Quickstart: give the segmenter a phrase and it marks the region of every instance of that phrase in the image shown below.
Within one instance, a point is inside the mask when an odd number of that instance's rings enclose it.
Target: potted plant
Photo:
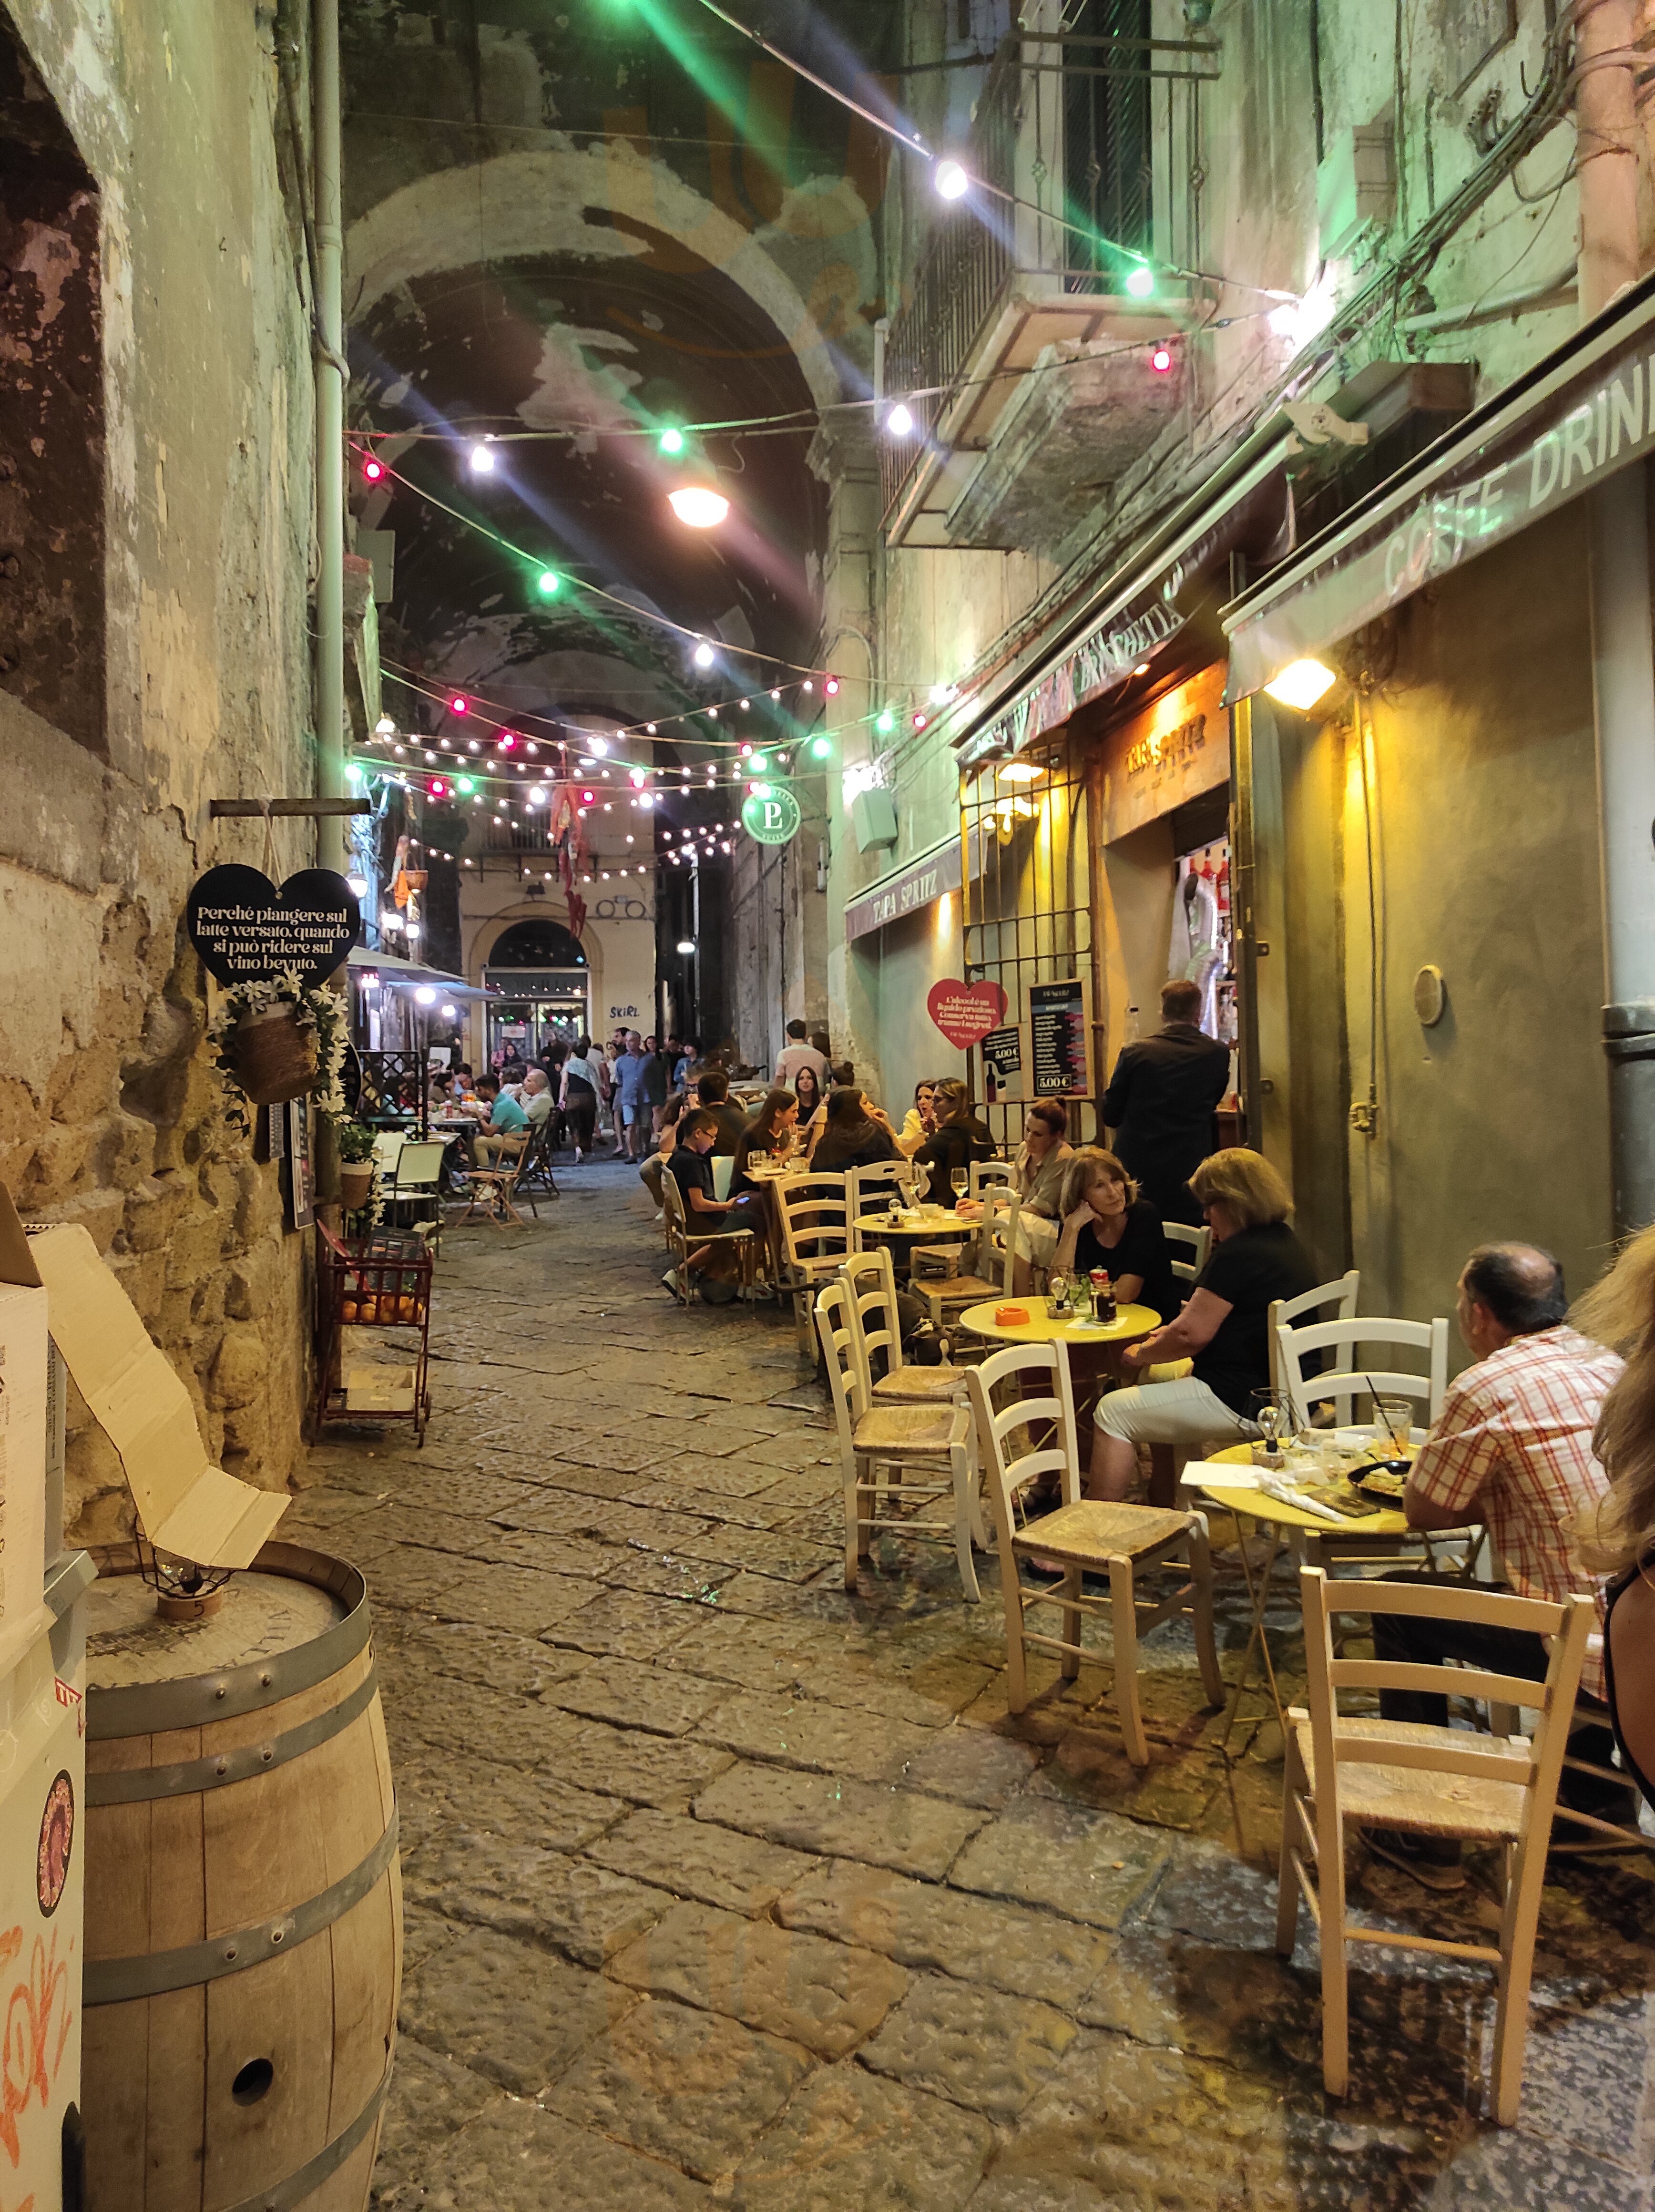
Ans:
[[[341,1203],[346,1211],[357,1211],[369,1203],[373,1183],[375,1131],[366,1124],[350,1121],[331,1122],[334,1139],[338,1149]]]
[[[217,1066],[232,1089],[226,1108],[227,1120],[245,1130],[249,1127],[246,1105],[273,1105],[303,1097],[312,1098],[321,1110],[338,1119],[345,1113],[339,1080],[347,1042],[344,1006],[336,994],[319,985],[307,985],[291,969],[274,977],[237,982],[224,991],[208,1030]]]

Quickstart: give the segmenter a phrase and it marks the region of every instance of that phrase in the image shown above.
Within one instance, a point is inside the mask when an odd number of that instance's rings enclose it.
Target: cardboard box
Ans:
[[[349,1370],[345,1382],[345,1404],[348,1411],[367,1413],[403,1413],[414,1411],[415,1401],[415,1370],[412,1366],[360,1365]]]
[[[45,1471],[45,1326],[91,1410],[118,1449],[146,1537],[159,1548],[203,1565],[241,1569],[250,1565],[288,1507],[286,1495],[262,1491],[212,1466],[207,1458],[191,1401],[179,1375],[152,1340],[131,1302],[82,1225],[60,1225],[25,1236],[9,1194],[0,1186],[0,1284],[40,1297],[39,1411],[28,1477],[32,1500],[28,1527],[18,1530],[16,1541],[26,1543],[36,1609],[43,1576]],[[11,1663],[0,1641],[0,1665]],[[10,1625],[0,1619],[0,1638]]]
[[[27,1624],[27,1634],[36,1633],[44,1580],[48,1376],[48,1298],[45,1290],[0,1283],[0,1665],[19,1624]]]

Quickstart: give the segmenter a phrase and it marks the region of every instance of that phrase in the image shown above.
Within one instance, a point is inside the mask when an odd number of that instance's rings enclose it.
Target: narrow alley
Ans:
[[[1488,2008],[1482,1973],[1378,1953],[1353,1968],[1353,2096],[1337,2106],[1320,2094],[1315,1945],[1305,1929],[1290,1968],[1272,1948],[1281,1747],[1261,1691],[1222,1752],[1181,1627],[1158,1630],[1143,1655],[1154,1763],[1141,1779],[1125,1762],[1102,1669],[1008,1717],[993,1561],[980,1607],[961,1603],[947,1552],[888,1544],[854,1597],[842,1592],[834,1440],[784,1315],[673,1307],[658,1285],[659,1237],[630,1172],[603,1166],[565,1176],[565,1197],[522,1233],[479,1226],[445,1237],[434,1415],[425,1449],[362,1434],[317,1449],[283,1534],[355,1562],[368,1574],[401,1811],[407,1942],[398,2054],[373,2198],[385,2211],[739,2206],[754,2212],[1102,2212],[1102,2207],[1646,2207],[1652,1985],[1646,1876],[1579,1869],[1547,1890],[1521,2124],[1499,2131],[1473,2118]],[[1248,1616],[1234,1553],[1221,1556],[1221,1643],[1233,1678]],[[1422,1924],[1415,1885],[1370,1865],[1358,1904]],[[1438,1932],[1489,1925],[1493,1885],[1476,1878],[1460,1899],[1428,1900]]]

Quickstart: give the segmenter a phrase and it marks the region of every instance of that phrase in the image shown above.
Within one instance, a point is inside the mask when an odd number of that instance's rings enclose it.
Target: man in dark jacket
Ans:
[[[1101,1105],[1102,1119],[1115,1133],[1114,1149],[1153,1206],[1167,1219],[1197,1222],[1201,1213],[1185,1186],[1195,1169],[1214,1149],[1214,1113],[1228,1089],[1230,1058],[1228,1048],[1206,1036],[1197,1024],[1202,997],[1197,984],[1179,979],[1161,987],[1162,1027],[1156,1035],[1123,1047]]]
[[[712,1151],[715,1155],[734,1155],[749,1118],[729,1099],[729,1079],[723,1068],[715,1066],[698,1078],[695,1087],[700,1109],[712,1114],[718,1128]]]

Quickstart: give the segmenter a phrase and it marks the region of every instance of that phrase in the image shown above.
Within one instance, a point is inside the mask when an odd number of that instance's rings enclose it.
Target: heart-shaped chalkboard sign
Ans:
[[[236,863],[214,867],[197,881],[185,911],[188,933],[209,973],[222,984],[266,979],[295,969],[306,983],[313,983],[334,973],[357,940],[361,924],[358,902],[343,877],[329,869],[305,869],[288,878],[279,890],[260,870]]]

